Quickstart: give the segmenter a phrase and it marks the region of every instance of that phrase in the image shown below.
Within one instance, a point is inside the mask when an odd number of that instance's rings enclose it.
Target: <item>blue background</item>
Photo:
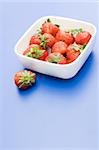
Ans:
[[[83,20],[88,21],[92,23],[97,27],[97,3],[72,3],[19,3],[15,3],[8,2],[0,4],[0,46],[0,69],[1,67],[0,75],[0,81],[2,86],[0,88],[0,150],[11,149],[15,150],[36,149],[50,149],[83,150],[96,150],[97,146],[98,134],[98,128],[97,126],[98,122],[97,118],[98,110],[97,104],[98,96],[98,64],[99,55],[98,54],[98,44],[96,39],[93,51],[85,64],[78,74],[73,78],[69,80],[63,80],[56,78],[44,75],[37,73],[37,82],[35,86],[30,89],[26,91],[19,91],[14,84],[13,77],[15,73],[23,68],[18,61],[14,52],[14,47],[17,41],[34,21],[43,16],[48,15],[55,15],[74,18]]]

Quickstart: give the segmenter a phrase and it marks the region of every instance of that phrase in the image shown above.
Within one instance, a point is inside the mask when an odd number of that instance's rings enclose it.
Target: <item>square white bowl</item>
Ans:
[[[15,46],[15,52],[19,59],[21,63],[24,67],[38,72],[41,73],[65,79],[68,79],[74,77],[81,68],[90,54],[92,50],[93,46],[93,43],[96,32],[96,28],[93,24],[79,20],[68,18],[61,17],[55,16],[46,16],[39,19],[34,23],[32,25],[25,33],[20,39]],[[74,28],[82,28],[87,31],[91,33],[92,36],[89,42],[84,50],[77,59],[73,62],[69,64],[65,64],[63,65],[51,63],[39,60],[34,58],[30,58],[22,54],[24,50],[28,47],[29,41],[32,35],[36,33],[37,29],[41,27],[42,23],[48,19],[49,17],[53,23],[58,24],[60,25],[61,29],[66,30]]]

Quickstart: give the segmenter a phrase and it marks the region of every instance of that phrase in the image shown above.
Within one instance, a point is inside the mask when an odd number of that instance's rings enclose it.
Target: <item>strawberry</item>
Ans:
[[[40,49],[42,48],[38,45],[34,44],[32,45],[30,45],[23,53],[23,55],[25,55],[29,57],[34,58],[41,60],[45,60],[46,56],[47,58],[48,52],[47,50]]]
[[[27,89],[35,83],[36,79],[36,74],[30,71],[24,70],[17,72],[14,77],[14,79],[16,86],[20,89],[26,90]]]
[[[80,54],[80,51],[70,50],[72,51],[68,51],[66,54],[66,58],[67,64],[72,62],[77,59]]]
[[[39,35],[34,35],[31,37],[29,45],[33,44],[37,44],[43,47],[44,48],[48,47],[52,47],[53,45],[56,41],[55,37],[50,34],[46,33],[42,34],[44,35],[37,34]]]
[[[66,52],[67,44],[65,42],[61,41],[57,42],[53,45],[52,50],[52,52],[58,52],[62,54],[64,54]]]
[[[52,47],[56,41],[54,37],[55,36],[50,35],[52,34],[44,33],[41,37],[41,41],[40,46],[44,47],[44,48],[48,47]]]
[[[75,42],[78,44],[83,44],[81,45],[86,44],[89,42],[89,41],[91,37],[91,34],[88,32],[84,31],[82,32],[77,34],[76,39],[75,37]]]
[[[78,45],[75,43],[70,45],[69,45],[66,51],[66,58],[67,64],[72,62],[77,59],[80,54],[82,49],[82,45]]]
[[[75,51],[79,50],[80,52],[81,53],[84,49],[86,46],[86,44],[80,45],[81,44],[72,43],[74,44],[70,44],[67,48],[66,52],[72,50],[77,50]]]
[[[62,64],[66,64],[66,59],[62,54],[58,52],[53,52],[55,53],[51,53],[46,57],[45,61],[52,62],[50,63]]]
[[[76,34],[78,34],[84,31],[83,30],[82,28],[74,29],[76,28],[72,29],[71,29],[66,32],[68,32],[72,34],[74,38],[78,35]]]
[[[30,40],[29,45],[36,44],[38,44],[38,46],[41,42],[39,33],[38,35],[33,35]]]
[[[59,29],[59,25],[55,25],[51,23],[50,19],[46,19],[48,20],[46,21],[42,24],[42,29],[41,27],[42,33],[42,34],[46,33],[53,34],[51,35],[55,36]]]
[[[67,45],[68,43],[68,45],[73,43],[74,42],[74,38],[72,34],[71,33],[60,30],[59,30],[56,35],[56,40],[59,41],[64,41]]]
[[[27,49],[23,52],[23,55],[25,55],[29,52],[31,48],[36,47],[38,47],[38,49],[42,49],[42,47],[36,44],[31,44],[33,45],[29,45]]]

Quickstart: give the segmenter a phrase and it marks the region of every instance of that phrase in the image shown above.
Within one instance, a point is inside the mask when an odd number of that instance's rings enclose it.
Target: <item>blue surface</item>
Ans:
[[[21,36],[35,20],[42,16],[49,15],[55,15],[68,17],[75,18],[91,22],[97,27],[97,3],[2,3],[0,6],[1,16],[0,31],[0,42],[1,40],[0,55],[1,55],[0,62],[1,72],[0,79],[1,85],[0,92],[0,150],[10,149],[17,150],[22,149],[20,150],[31,149],[53,149],[80,150],[96,150],[97,146],[98,133],[97,132],[97,114],[98,86],[97,84],[99,80],[97,76],[98,72],[97,67],[99,57],[97,48],[98,46],[97,41],[95,41],[95,45],[91,54],[89,58],[86,63],[77,75],[73,78],[69,80],[63,80],[56,78],[40,74],[37,74],[37,82],[35,86],[30,89],[26,91],[19,91],[15,86],[13,80],[14,73],[24,68],[22,68],[14,53],[14,47],[17,41]]]

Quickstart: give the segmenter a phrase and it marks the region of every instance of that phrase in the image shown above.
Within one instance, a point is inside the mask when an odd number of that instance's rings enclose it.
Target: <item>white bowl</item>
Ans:
[[[15,52],[23,66],[26,68],[39,72],[45,74],[57,77],[65,79],[67,79],[71,78],[77,74],[77,73],[81,68],[90,54],[92,50],[93,42],[96,32],[96,28],[93,24],[86,22],[74,19],[61,17],[55,16],[46,16],[39,19],[34,23],[32,25],[25,33],[20,39],[17,43],[15,47]],[[51,63],[39,60],[22,55],[23,52],[28,46],[30,38],[36,31],[37,29],[41,27],[42,23],[48,19],[49,17],[53,23],[58,24],[59,24],[62,29],[65,30],[71,29],[74,28],[82,28],[87,31],[91,33],[92,36],[89,42],[84,50],[77,59],[73,62],[69,64],[65,64],[63,65]]]

